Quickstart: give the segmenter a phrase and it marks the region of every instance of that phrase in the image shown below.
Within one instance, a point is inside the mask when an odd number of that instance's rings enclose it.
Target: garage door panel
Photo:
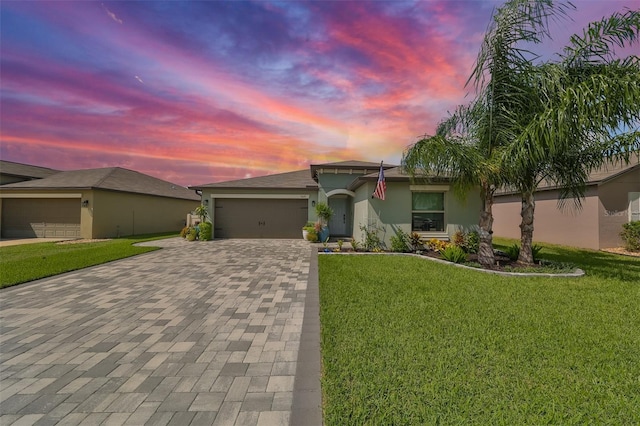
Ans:
[[[299,238],[301,234],[301,229],[307,221],[308,214],[307,199],[215,199],[214,234],[216,238]]]
[[[4,199],[2,205],[2,237],[12,238],[55,237],[80,238],[80,199]]]

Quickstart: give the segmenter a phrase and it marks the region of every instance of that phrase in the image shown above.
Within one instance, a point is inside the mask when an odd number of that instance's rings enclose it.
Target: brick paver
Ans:
[[[313,246],[301,240],[224,240],[190,243],[180,238],[144,244],[163,246],[159,251],[7,289],[0,292],[0,425],[20,424],[209,425],[259,425],[288,424],[290,419]]]

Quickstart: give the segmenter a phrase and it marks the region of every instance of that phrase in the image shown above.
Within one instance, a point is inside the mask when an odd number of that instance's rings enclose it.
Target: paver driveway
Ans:
[[[309,270],[311,246],[302,240],[229,240],[189,243],[180,238],[145,243],[165,247],[159,251],[7,289],[1,292],[0,381],[0,424],[140,424],[163,425],[254,424],[273,425],[289,423]]]

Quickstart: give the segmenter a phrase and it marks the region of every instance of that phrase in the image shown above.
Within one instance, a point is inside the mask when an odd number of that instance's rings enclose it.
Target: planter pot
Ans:
[[[303,228],[302,233],[303,240],[307,241],[308,239],[308,231],[304,229]]]
[[[321,242],[325,242],[330,235],[329,228],[326,226],[324,226],[321,230],[319,234],[319,241]]]

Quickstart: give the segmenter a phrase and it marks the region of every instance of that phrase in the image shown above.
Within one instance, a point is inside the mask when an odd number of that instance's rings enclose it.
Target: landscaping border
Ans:
[[[318,254],[327,255],[335,254],[336,255],[406,255],[437,262],[443,264],[450,265],[471,270],[499,275],[508,276],[540,277],[551,277],[574,278],[582,277],[586,274],[582,269],[578,268],[572,273],[560,273],[556,274],[546,273],[522,272],[513,272],[499,271],[472,267],[447,261],[445,260],[420,255],[412,253],[390,253],[352,252],[325,252],[319,251]]]

